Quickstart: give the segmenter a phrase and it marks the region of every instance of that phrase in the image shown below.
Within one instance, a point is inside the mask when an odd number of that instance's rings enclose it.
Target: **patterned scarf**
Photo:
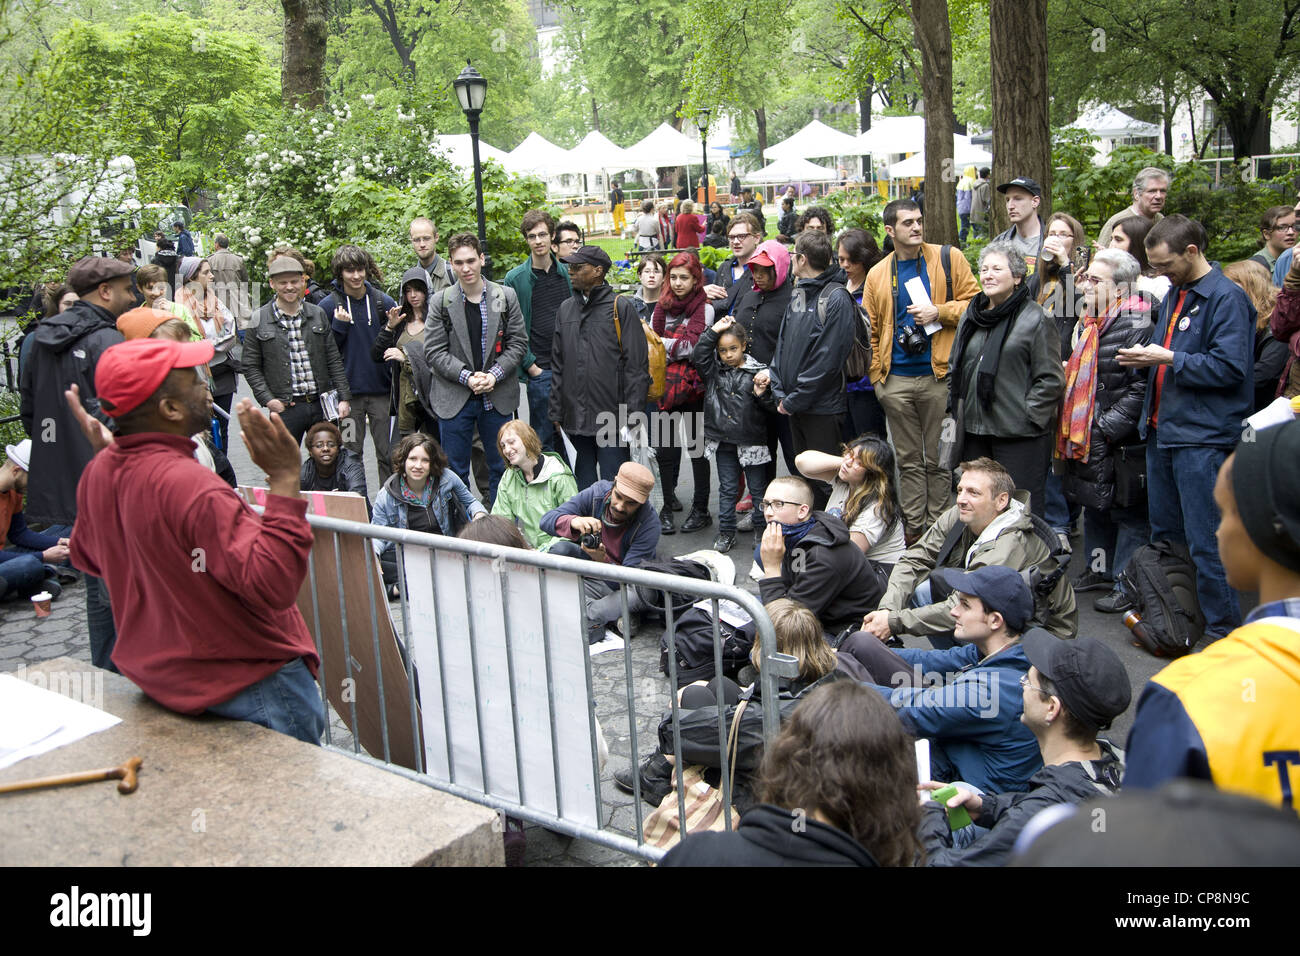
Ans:
[[[1120,309],[1129,303],[1115,303],[1101,317],[1085,316],[1083,329],[1067,363],[1065,373],[1066,383],[1058,427],[1055,453],[1057,458],[1085,462],[1089,461],[1091,434],[1095,405],[1099,344],[1100,336],[1109,326]]]
[[[415,505],[426,509],[430,507],[435,490],[433,480],[427,480],[421,492],[417,493],[410,489],[404,477],[399,477],[397,484],[400,499],[406,504]]]

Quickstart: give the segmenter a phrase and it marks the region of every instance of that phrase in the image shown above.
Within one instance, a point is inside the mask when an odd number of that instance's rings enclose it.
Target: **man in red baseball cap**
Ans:
[[[246,398],[236,408],[251,459],[267,473],[270,493],[260,517],[221,479],[194,459],[192,435],[210,422],[212,398],[198,368],[213,358],[210,342],[183,343],[159,339],[135,339],[106,349],[97,367],[95,384],[102,408],[116,422],[116,438],[83,412],[77,419],[98,452],[87,467],[77,491],[78,515],[70,546],[76,565],[106,581],[118,637],[111,659],[118,669],[161,705],[185,714],[213,713],[258,724],[316,744],[325,726],[325,712],[315,680],[320,661],[295,600],[306,573],[312,537],[298,489],[300,458],[298,445],[276,413],[266,420]],[[74,386],[67,395],[74,413],[81,408]]]

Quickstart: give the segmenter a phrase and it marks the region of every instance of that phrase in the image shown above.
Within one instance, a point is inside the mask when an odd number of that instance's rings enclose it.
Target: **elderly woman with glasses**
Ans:
[[[1139,442],[1138,427],[1148,382],[1141,369],[1120,365],[1118,350],[1148,343],[1152,334],[1153,304],[1149,296],[1136,289],[1141,267],[1131,254],[1112,248],[1099,251],[1079,279],[1083,294],[1084,310],[1075,332],[1073,349],[1066,367],[1066,388],[1054,438],[1056,456],[1064,462],[1063,487],[1067,498],[1083,506],[1085,554],[1089,557],[1088,568],[1072,582],[1077,591],[1107,589],[1111,592],[1094,602],[1094,608],[1107,614],[1128,609],[1132,601],[1120,589],[1118,578],[1135,550],[1149,539],[1145,495],[1127,496],[1126,487],[1117,488],[1117,466],[1132,458],[1145,462],[1143,449],[1121,449]]]

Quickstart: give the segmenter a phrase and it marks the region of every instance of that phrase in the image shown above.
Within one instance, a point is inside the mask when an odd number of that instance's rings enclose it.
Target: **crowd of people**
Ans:
[[[1041,187],[1024,175],[996,186],[1012,226],[983,247],[974,271],[959,248],[926,242],[922,204],[903,198],[884,207],[885,249],[864,229],[836,230],[830,211],[783,201],[775,240],[752,193],[737,209],[643,206],[633,225],[638,285],[629,296],[610,286],[611,256],[545,210],[529,210],[519,225],[530,254],[494,282],[475,234],[440,235],[428,217],[409,223],[413,261],[390,291],[371,253],[347,243],[332,255],[329,286],[312,286],[313,264],[296,248],[275,247],[265,265],[272,294],[259,308],[226,292],[245,267],[220,235],[213,258],[179,255],[173,279],[164,266],[93,257],[75,263],[20,349],[24,441],[0,473],[10,548],[0,560],[0,594],[56,593],[60,574],[84,573],[92,660],[123,672],[165,707],[248,719],[317,743],[323,714],[313,681],[320,662],[294,601],[312,541],[299,491],[355,492],[376,525],[455,536],[488,519],[513,526],[526,546],[592,562],[643,567],[677,528],[678,488],[689,470],[692,494],[681,532],[710,528],[712,461],[719,475],[716,551],[741,550],[785,646],[802,648],[801,688],[782,700],[783,736],[749,762],[756,801],[736,834],[686,843],[668,862],[1001,863],[1036,809],[1191,775],[1289,807],[1297,725],[1284,706],[1222,709],[1239,671],[1292,698],[1300,678],[1300,423],[1243,433],[1244,418],[1276,398],[1300,395],[1300,270],[1292,253],[1300,204],[1264,213],[1260,256],[1221,267],[1199,222],[1163,211],[1170,176],[1147,168],[1133,182],[1133,206],[1112,218],[1095,244],[1065,210],[1043,217]],[[1183,542],[1194,560],[1206,649],[1165,669],[1142,694],[1127,756],[1098,735],[1131,703],[1124,667],[1103,641],[1079,635],[1076,592],[1105,590],[1093,607],[1114,614],[1135,606],[1122,573],[1137,548],[1151,541]],[[637,593],[588,577],[582,590],[590,645],[604,641],[625,609],[647,610]],[[238,498],[225,452],[231,413],[271,488],[260,517]],[[934,780],[962,784],[944,806],[918,807],[910,737],[930,739]],[[958,191],[963,237],[990,221],[991,183],[971,168]],[[756,692],[715,682],[682,704],[702,721]],[[618,780],[660,794],[674,769],[663,747]],[[732,256],[706,271],[693,250],[708,235],[724,237]],[[400,570],[392,544],[375,542],[385,583],[397,598]],[[1259,591],[1262,604],[1244,622],[1237,591]],[[1072,580],[1066,570],[1080,533],[1088,561]],[[651,423],[636,459],[629,412]],[[209,574],[187,585],[196,548]],[[367,488],[365,456],[373,453],[380,483]],[[808,815],[807,827],[786,832],[795,807]],[[930,640],[933,651],[904,647],[903,636]],[[947,826],[959,808],[974,824]],[[234,405],[241,375],[251,396]]]

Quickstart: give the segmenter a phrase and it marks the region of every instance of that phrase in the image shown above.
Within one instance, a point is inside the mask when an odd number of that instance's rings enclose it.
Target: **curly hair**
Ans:
[[[850,454],[866,471],[863,483],[850,491],[848,499],[844,506],[843,522],[850,527],[864,509],[874,504],[885,527],[884,536],[891,532],[895,523],[902,518],[895,478],[895,452],[889,443],[872,434],[863,434],[844,447],[844,452]]]
[[[916,834],[921,812],[916,793],[917,781],[914,745],[892,708],[878,693],[854,681],[843,680],[817,688],[800,703],[775,740],[767,748],[759,771],[757,793],[761,801],[789,810],[803,809],[810,815],[815,812],[864,846],[881,866],[911,866],[923,860],[923,850]]]

